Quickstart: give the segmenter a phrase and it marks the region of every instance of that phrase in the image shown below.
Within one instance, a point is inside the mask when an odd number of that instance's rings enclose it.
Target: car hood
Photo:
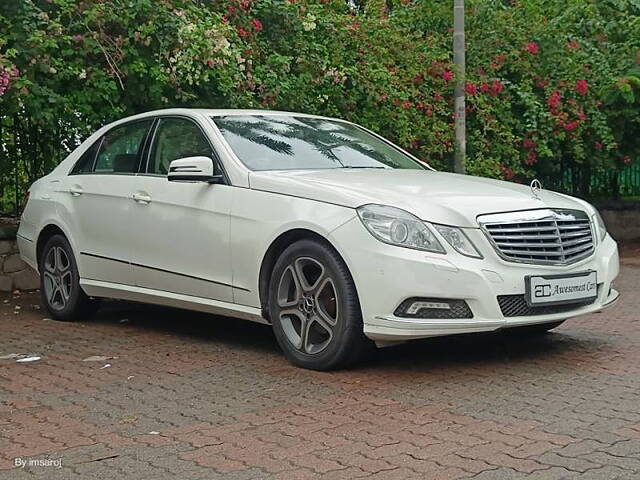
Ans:
[[[478,227],[477,216],[481,214],[542,208],[561,208],[587,210],[586,203],[568,196],[541,189],[536,199],[529,186],[485,178],[436,171],[391,169],[328,169],[322,170],[271,171],[251,172],[249,178],[250,188],[304,198],[355,208],[370,203],[389,205],[403,209],[426,221],[463,227]]]

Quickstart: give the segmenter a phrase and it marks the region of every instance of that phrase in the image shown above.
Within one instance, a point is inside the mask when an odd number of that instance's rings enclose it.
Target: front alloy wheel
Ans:
[[[364,336],[360,306],[353,280],[344,262],[334,249],[323,243],[311,240],[302,240],[293,244],[284,251],[276,263],[271,277],[269,297],[269,313],[277,340],[288,359],[296,365],[317,370],[325,370],[345,366],[360,359],[373,344]]]
[[[286,267],[280,279],[278,291],[279,321],[289,342],[298,350],[308,354],[316,354],[327,348],[334,336],[333,331],[339,320],[339,311],[335,284],[332,278],[328,275],[327,270],[321,263],[310,257],[299,257]]]

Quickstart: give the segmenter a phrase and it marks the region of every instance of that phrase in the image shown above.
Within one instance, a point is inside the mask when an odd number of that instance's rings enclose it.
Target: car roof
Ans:
[[[239,116],[245,115],[282,116],[292,116],[313,118],[326,119],[341,121],[346,121],[340,119],[303,113],[272,110],[248,109],[215,109],[193,108],[170,108],[150,111],[131,116],[118,120],[118,123],[127,120],[137,119],[156,116],[169,115],[188,115],[197,114],[207,116]]]

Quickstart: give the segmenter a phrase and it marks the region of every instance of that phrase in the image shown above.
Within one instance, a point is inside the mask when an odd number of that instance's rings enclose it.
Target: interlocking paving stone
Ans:
[[[121,302],[106,302],[97,318],[79,323],[62,323],[46,320],[36,294],[0,295],[0,356],[12,353],[37,353],[43,359],[26,365],[0,359],[0,479],[232,479],[463,479],[486,480],[515,479],[640,479],[640,343],[640,266],[626,265],[616,283],[623,296],[616,308],[569,321],[548,336],[531,338],[495,334],[432,339],[378,351],[376,356],[357,368],[335,372],[314,372],[293,368],[282,358],[269,327],[194,313]],[[14,458],[61,458],[63,466],[14,468]],[[82,362],[90,356],[110,357],[104,361]]]

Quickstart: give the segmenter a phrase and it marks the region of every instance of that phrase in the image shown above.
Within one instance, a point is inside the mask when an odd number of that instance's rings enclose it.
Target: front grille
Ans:
[[[395,316],[407,318],[434,319],[464,319],[473,318],[473,314],[467,303],[463,300],[428,298],[419,298],[415,297],[404,300],[397,308],[394,313]],[[426,301],[442,303],[448,303],[451,309],[429,308],[422,308],[414,314],[409,314],[405,311],[416,301]]]
[[[528,306],[524,295],[519,294],[517,295],[501,295],[497,297],[498,302],[503,316],[508,317],[533,316],[540,315],[546,315],[567,312],[578,309],[582,307],[593,303],[596,299],[594,298],[584,302],[559,305],[541,306]]]
[[[501,257],[509,261],[525,263],[567,265],[589,256],[594,252],[594,243],[590,220],[586,213],[578,210],[541,209],[535,210],[485,215],[478,217],[480,225]]]

